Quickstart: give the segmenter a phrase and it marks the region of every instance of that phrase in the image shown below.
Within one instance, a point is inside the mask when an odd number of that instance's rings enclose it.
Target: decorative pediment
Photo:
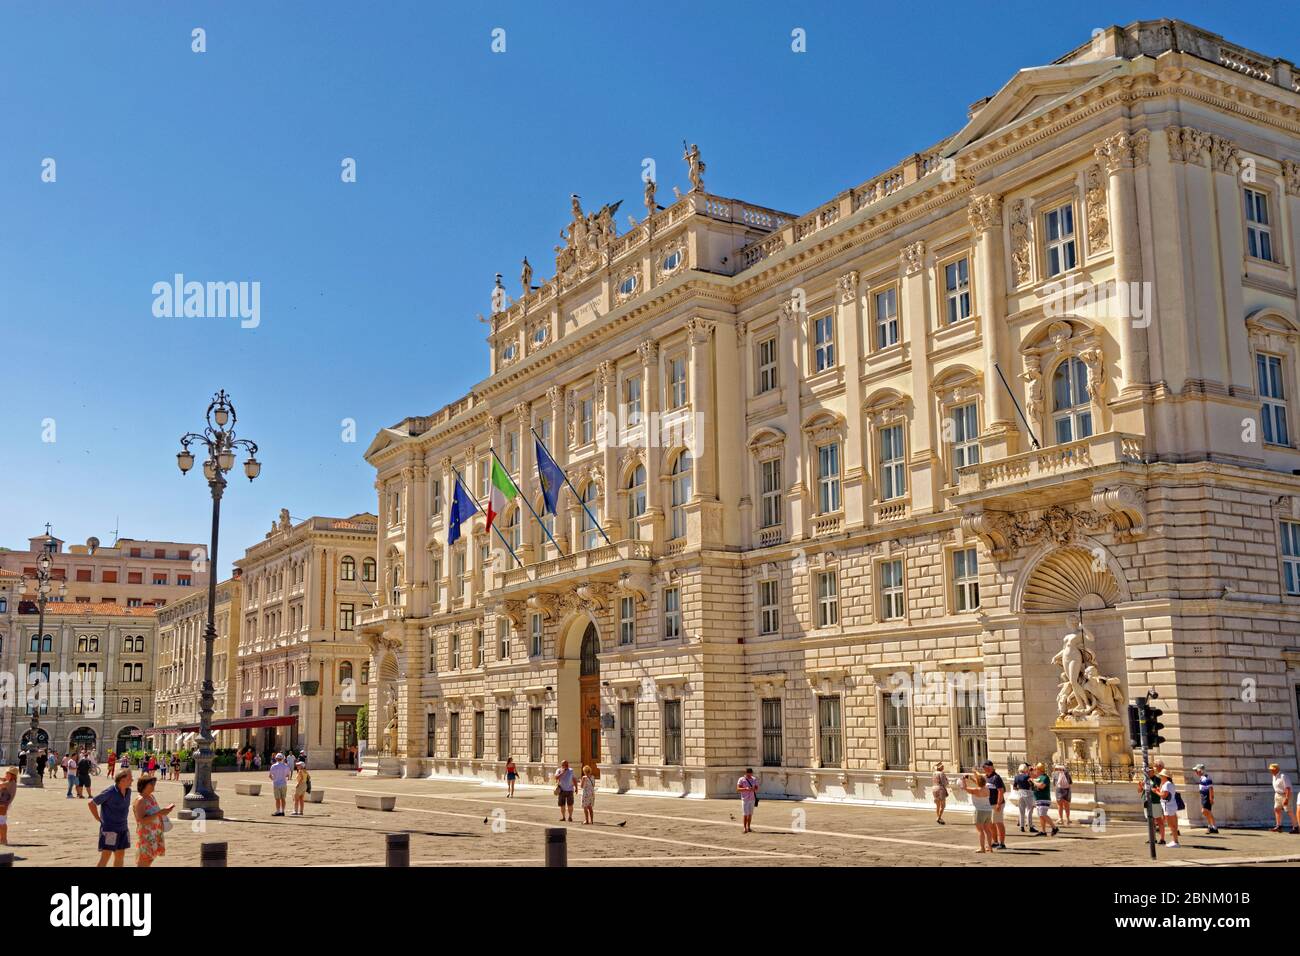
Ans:
[[[810,442],[816,445],[823,444],[842,439],[846,431],[846,422],[842,415],[824,410],[816,413],[808,418],[803,425],[803,430]]]
[[[841,667],[810,668],[807,672],[809,684],[815,694],[822,696],[838,694],[843,691],[848,669]]]
[[[784,451],[785,433],[779,428],[767,426],[760,429],[749,439],[748,446],[751,453],[759,462],[781,457]]]
[[[973,370],[965,367],[959,367],[947,371],[933,383],[932,387],[941,405],[956,405],[976,400],[983,395],[982,380],[979,374]]]
[[[1300,338],[1300,330],[1288,319],[1275,312],[1256,312],[1247,318],[1246,325],[1252,341],[1260,348],[1266,351],[1285,353],[1295,347]]]
[[[684,674],[671,674],[654,676],[655,685],[660,697],[667,700],[678,699],[684,695],[688,681],[688,676]]]
[[[608,683],[617,700],[621,702],[628,702],[636,700],[641,686],[641,680],[636,678],[611,679]]]
[[[892,389],[883,389],[872,394],[863,404],[863,414],[873,426],[880,426],[899,419],[910,418],[912,411],[912,397]]]
[[[753,673],[750,678],[756,693],[761,698],[779,697],[783,693],[787,677],[785,672]]]

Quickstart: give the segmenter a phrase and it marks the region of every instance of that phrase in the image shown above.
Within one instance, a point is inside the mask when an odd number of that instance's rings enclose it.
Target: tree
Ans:
[[[368,705],[363,705],[359,707],[357,714],[356,727],[358,740],[368,740]]]

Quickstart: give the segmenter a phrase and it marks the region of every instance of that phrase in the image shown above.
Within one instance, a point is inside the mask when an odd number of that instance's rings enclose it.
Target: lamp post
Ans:
[[[211,726],[214,707],[213,660],[215,638],[216,568],[221,499],[227,483],[224,475],[234,467],[237,450],[242,448],[248,455],[243,471],[251,482],[260,472],[261,464],[256,460],[257,446],[254,442],[237,438],[234,431],[237,416],[228,396],[222,389],[215,395],[206,412],[207,426],[201,434],[188,433],[181,438],[182,449],[177,455],[177,464],[184,475],[194,466],[195,456],[189,447],[196,445],[208,454],[202,468],[212,496],[211,541],[207,559],[209,576],[206,626],[204,636],[204,675],[200,699],[200,726],[193,787],[184,798],[184,807],[178,816],[183,819],[220,819],[223,815],[212,783],[213,741]]]
[[[36,575],[34,580],[23,577],[23,592],[31,582],[36,587],[38,611],[37,656],[36,667],[31,680],[32,711],[29,742],[26,748],[25,772],[21,782],[24,787],[43,787],[43,775],[37,772],[37,762],[39,719],[42,693],[48,694],[48,682],[44,679],[43,670],[44,619],[46,607],[53,587],[52,570],[52,557],[55,545],[47,524],[47,532],[45,544],[36,561]],[[60,597],[66,594],[67,588],[65,580],[59,586]]]

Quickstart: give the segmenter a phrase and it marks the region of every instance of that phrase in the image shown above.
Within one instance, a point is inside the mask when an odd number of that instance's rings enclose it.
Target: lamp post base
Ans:
[[[31,774],[26,774],[20,777],[20,782],[21,786],[31,788],[44,788],[43,778],[41,775]]]
[[[220,806],[219,799],[215,794],[205,797],[193,793],[186,795],[183,801],[184,806],[177,814],[178,818],[184,820],[218,820],[223,819],[224,813]]]

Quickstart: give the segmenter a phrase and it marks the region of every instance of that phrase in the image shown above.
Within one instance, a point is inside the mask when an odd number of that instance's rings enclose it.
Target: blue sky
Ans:
[[[1267,54],[1300,58],[1300,7],[1280,5],[1255,18],[1223,3],[1093,3],[1046,9],[1040,3],[925,4],[923,16],[900,4],[503,3],[3,2],[0,11],[0,335],[0,545],[20,546],[48,520],[69,541],[127,536],[206,541],[210,506],[199,474],[181,478],[173,463],[179,434],[198,426],[211,393],[224,386],[236,400],[242,435],[259,442],[265,466],[255,484],[236,477],[224,501],[221,567],[261,538],[281,506],[297,517],[374,509],[373,473],[360,456],[378,428],[440,407],[487,374],[484,314],[494,272],[502,271],[513,295],[524,254],[544,278],[574,190],[588,207],[619,199],[639,213],[641,161],[656,160],[661,199],[686,186],[681,140],[701,145],[709,191],[799,213],[960,128],[968,103],[996,91],[1018,68],[1050,62],[1108,24],[1166,16],[1183,18]],[[247,330],[235,319],[155,318],[152,285],[178,273],[200,281],[260,281],[261,325]],[[357,183],[340,182],[343,158],[356,159]],[[794,28],[806,30],[807,53],[790,51]],[[194,28],[206,30],[206,53],[191,51]],[[505,29],[506,52],[491,52],[493,29]],[[55,159],[56,182],[40,181],[44,159]],[[356,420],[356,442],[342,441],[343,419]]]

